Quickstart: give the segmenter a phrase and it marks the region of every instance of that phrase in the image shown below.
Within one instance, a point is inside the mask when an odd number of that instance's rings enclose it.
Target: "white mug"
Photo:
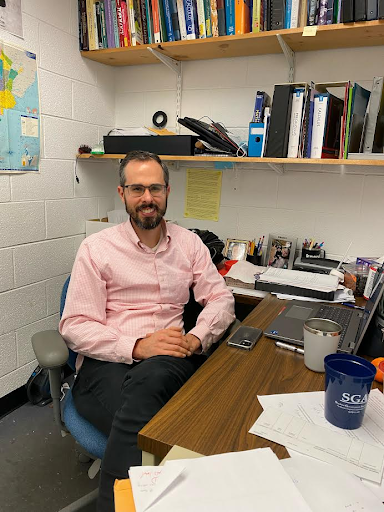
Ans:
[[[304,326],[304,362],[307,368],[316,372],[324,372],[324,358],[328,355],[336,352],[339,344],[342,328],[339,324],[331,320],[318,318],[310,318],[305,321]]]

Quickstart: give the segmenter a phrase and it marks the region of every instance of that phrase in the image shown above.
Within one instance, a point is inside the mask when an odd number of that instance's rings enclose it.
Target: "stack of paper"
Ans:
[[[254,289],[255,285],[255,275],[259,275],[266,271],[266,267],[258,266],[244,260],[240,260],[232,266],[226,275],[224,276],[227,286],[237,286],[243,288]]]
[[[269,267],[259,278],[259,282],[270,283],[291,286],[323,292],[331,292],[337,290],[339,283],[338,277],[331,275],[323,274],[301,271],[284,269],[280,269]]]
[[[229,453],[196,459],[169,461],[162,467],[132,467],[129,471],[135,504],[137,512],[210,512],[248,512],[252,511],[285,512],[311,512],[311,510],[271,449],[266,448],[234,453]]]

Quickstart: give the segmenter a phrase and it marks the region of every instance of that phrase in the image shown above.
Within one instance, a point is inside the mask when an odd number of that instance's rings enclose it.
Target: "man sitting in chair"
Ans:
[[[197,235],[175,224],[166,224],[164,220],[170,190],[168,169],[156,154],[134,150],[121,161],[119,194],[130,217],[127,222],[92,235],[84,240],[77,254],[72,273],[65,306],[59,329],[69,347],[78,354],[76,365],[78,373],[73,389],[74,402],[79,413],[109,437],[101,469],[98,505],[98,512],[114,512],[113,485],[115,478],[126,478],[129,466],[141,464],[141,453],[137,446],[137,433],[181,387],[205,360],[204,354],[221,336],[234,319],[234,299],[211,260],[209,251]],[[204,306],[194,328],[187,333],[183,332],[183,310],[188,300],[191,287],[197,302]]]

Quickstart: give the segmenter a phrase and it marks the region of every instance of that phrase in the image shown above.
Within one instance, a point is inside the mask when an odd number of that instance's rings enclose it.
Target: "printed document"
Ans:
[[[252,450],[216,455],[194,459],[167,461],[163,468],[132,467],[129,471],[137,512],[216,512],[247,512],[255,510],[274,512],[311,512],[310,508],[270,448]],[[162,477],[169,471],[174,469],[176,478],[169,484],[171,478],[164,484]],[[153,473],[162,469],[161,476]],[[145,486],[140,486],[140,481],[146,481]],[[157,485],[161,485],[160,491],[157,490]],[[142,497],[136,502],[138,494]]]
[[[361,477],[379,483],[381,482],[384,465],[384,449],[364,443],[357,439],[337,433],[325,427],[318,426],[292,414],[284,412],[280,409],[267,408],[259,417],[249,432],[325,462],[329,462]]]
[[[382,502],[375,494],[365,487],[357,477],[333,465],[322,462],[310,457],[297,455],[293,457],[279,461],[285,470],[290,476],[305,500],[308,504],[313,512],[358,512],[363,511],[368,512],[382,512],[384,508]]]
[[[269,267],[259,278],[260,282],[272,283],[292,286],[325,292],[336,291],[339,284],[339,280],[337,276],[320,274],[309,272],[275,268]]]

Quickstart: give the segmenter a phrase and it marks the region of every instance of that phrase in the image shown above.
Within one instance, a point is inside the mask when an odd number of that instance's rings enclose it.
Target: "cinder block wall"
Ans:
[[[37,54],[42,121],[41,125],[42,157],[39,174],[0,175],[0,397],[23,385],[36,365],[31,345],[31,337],[36,331],[57,328],[60,290],[71,269],[77,249],[84,236],[86,219],[103,216],[114,207],[114,197],[117,180],[116,165],[80,163],[77,168],[80,184],[74,180],[75,155],[80,143],[94,145],[114,124],[114,69],[81,59],[78,49],[77,0],[35,0],[23,2],[24,41],[0,31],[0,40],[19,46]]]

